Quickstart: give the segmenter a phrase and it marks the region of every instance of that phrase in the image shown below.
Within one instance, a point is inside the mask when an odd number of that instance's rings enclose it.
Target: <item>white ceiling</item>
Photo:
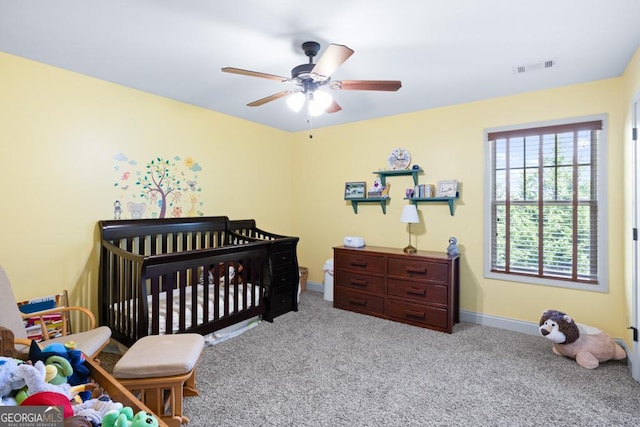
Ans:
[[[640,0],[324,0],[319,3],[289,0],[187,0],[0,0],[0,50],[5,52],[288,131],[307,129],[306,114],[288,111],[284,98],[259,107],[249,107],[245,104],[295,86],[282,82],[220,72],[226,66],[288,76],[292,67],[309,62],[299,46],[310,39],[322,45],[320,55],[329,43],[345,44],[356,52],[331,77],[338,80],[402,80],[399,92],[331,91],[344,110],[313,119],[313,127],[329,126],[518,93],[620,76],[640,43]],[[515,75],[515,66],[535,64],[549,59],[558,63],[552,68]]]

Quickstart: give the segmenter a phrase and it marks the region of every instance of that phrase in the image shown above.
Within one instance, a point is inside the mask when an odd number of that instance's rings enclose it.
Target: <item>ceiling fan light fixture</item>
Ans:
[[[331,77],[334,71],[339,67],[355,52],[346,46],[331,43],[314,65],[313,58],[319,53],[320,45],[316,42],[310,41],[302,44],[303,51],[309,59],[308,63],[296,66],[291,71],[291,78],[265,73],[231,67],[222,68],[223,72],[297,84],[298,88],[293,90],[284,90],[249,103],[246,105],[253,108],[285,97],[291,111],[298,112],[306,107],[307,116],[319,116],[325,113],[335,113],[343,109],[328,93],[317,89],[327,86],[331,90],[364,91],[397,91],[402,86],[400,81],[390,80],[352,80],[332,81]]]
[[[301,92],[295,92],[288,97],[286,101],[288,106],[291,110],[295,112],[299,112],[302,108],[305,102],[305,95]]]
[[[332,96],[326,92],[321,90],[316,90],[309,94],[309,115],[316,117],[326,112],[327,108],[332,104],[333,100]]]

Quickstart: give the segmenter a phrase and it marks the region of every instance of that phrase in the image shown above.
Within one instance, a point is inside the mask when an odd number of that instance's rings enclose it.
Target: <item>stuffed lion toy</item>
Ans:
[[[577,325],[570,316],[557,310],[548,310],[543,313],[539,323],[539,330],[542,335],[553,342],[552,350],[555,354],[575,359],[578,365],[588,369],[596,369],[600,363],[610,360],[624,360],[627,356],[625,350],[608,335],[596,328],[584,325]]]

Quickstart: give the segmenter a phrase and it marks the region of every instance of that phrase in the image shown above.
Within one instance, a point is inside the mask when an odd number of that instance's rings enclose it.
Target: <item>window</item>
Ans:
[[[488,202],[485,206],[485,277],[602,291],[606,291],[606,206],[603,189],[606,181],[603,129],[604,118],[559,123],[543,126],[487,131],[486,147],[487,165],[486,193]]]

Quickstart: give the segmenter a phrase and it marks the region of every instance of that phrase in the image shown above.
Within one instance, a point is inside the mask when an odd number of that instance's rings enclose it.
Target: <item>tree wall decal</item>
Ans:
[[[146,217],[157,218],[191,216],[203,216],[202,207],[200,196],[201,189],[198,183],[198,172],[202,170],[198,163],[189,157],[182,161],[178,155],[170,160],[158,156],[147,163],[142,170],[138,166],[138,162],[130,160],[122,153],[113,158],[117,163],[114,168],[119,177],[114,184],[114,188],[120,192],[114,204],[114,217],[119,218],[121,214],[126,213],[121,217],[136,219]],[[185,202],[188,209],[182,209]]]

